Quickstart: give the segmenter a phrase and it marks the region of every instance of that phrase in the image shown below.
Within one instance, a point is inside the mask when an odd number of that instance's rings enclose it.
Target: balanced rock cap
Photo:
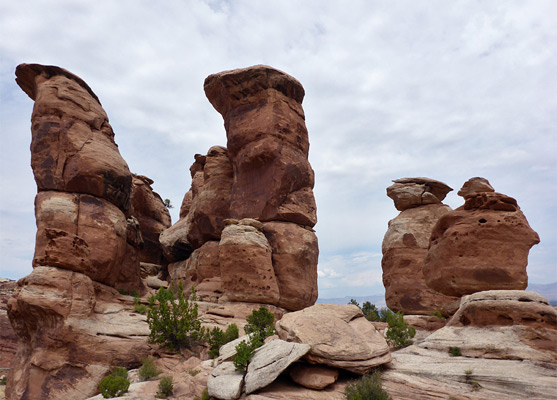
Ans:
[[[494,188],[491,185],[488,180],[482,177],[475,177],[471,178],[463,184],[462,188],[458,191],[458,195],[465,198],[467,196],[475,193],[486,192],[495,192]]]

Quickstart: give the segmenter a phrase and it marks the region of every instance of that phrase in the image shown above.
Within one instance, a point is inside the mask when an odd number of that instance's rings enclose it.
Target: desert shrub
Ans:
[[[192,400],[210,400],[209,393],[208,395],[208,390],[209,389],[205,388],[202,393],[201,397],[197,396]]]
[[[111,375],[103,378],[99,384],[99,389],[101,393],[104,398],[109,398],[121,396],[128,391],[129,386],[130,382],[127,378],[127,370],[124,368],[115,367]]]
[[[226,331],[222,331],[220,328],[216,327],[211,330],[208,336],[209,351],[209,355],[213,358],[219,357],[219,351],[221,346],[229,342],[238,338],[239,334],[238,326],[236,324],[232,324],[227,327]]]
[[[255,334],[260,336],[263,340],[267,337],[275,334],[274,321],[274,315],[265,307],[261,306],[258,310],[253,310],[251,315],[247,317],[247,323],[244,328],[244,329],[247,334]]]
[[[159,390],[156,395],[155,397],[165,399],[173,394],[173,380],[171,376],[167,376],[162,378],[159,383]]]
[[[135,298],[139,298],[139,294],[137,290],[133,290],[128,293]]]
[[[189,298],[184,295],[181,281],[176,289],[174,285],[169,289],[160,288],[156,295],[149,298],[149,309],[147,315],[147,321],[151,330],[149,338],[154,343],[160,343],[174,351],[182,347],[190,347],[195,340],[203,339],[206,335],[206,331],[198,317],[198,307],[196,301],[196,293],[194,288]]]
[[[127,295],[129,294],[128,290],[120,288],[121,289],[117,289],[119,293],[123,295]]]
[[[409,327],[407,323],[404,321],[402,313],[391,313],[387,317],[387,322],[389,327],[386,332],[386,338],[388,343],[396,349],[406,347],[412,344],[412,339],[415,335],[416,331],[414,327]]]
[[[2,376],[0,379],[0,385],[4,386],[5,384],[6,386],[7,380],[7,376]]]
[[[160,374],[162,371],[157,368],[154,363],[154,359],[151,357],[147,357],[142,360],[142,367],[140,367],[139,371],[138,371],[140,379],[144,381],[154,377]]]
[[[376,372],[371,375],[365,375],[359,380],[351,383],[346,386],[345,390],[346,400],[391,400],[390,396],[386,391],[382,389],[381,376],[379,372]]]
[[[248,341],[244,340],[239,343],[236,347],[236,354],[233,359],[233,362],[236,370],[241,371],[245,371],[254,354],[256,349],[260,347],[265,343],[259,334],[253,334]]]
[[[391,310],[385,307],[379,309],[373,304],[368,301],[364,302],[361,307],[355,299],[351,299],[348,304],[356,305],[361,309],[366,319],[370,321],[387,322],[387,317],[393,314]]]
[[[459,347],[449,347],[448,353],[449,351],[450,356],[457,357],[455,356],[460,356],[462,355],[461,350]]]
[[[446,318],[446,317],[442,315],[440,311],[436,311],[434,312],[429,314],[429,316],[432,316],[437,317],[443,320],[447,319]]]
[[[200,373],[202,371],[198,369],[190,369],[188,372],[189,375],[193,377]]]

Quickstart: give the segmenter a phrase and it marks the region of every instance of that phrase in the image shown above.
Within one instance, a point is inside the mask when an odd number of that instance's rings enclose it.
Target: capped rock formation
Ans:
[[[138,323],[145,316],[129,315],[116,289],[142,291],[139,250],[143,243],[139,222],[131,213],[132,176],[114,141],[114,134],[99,100],[83,80],[62,68],[33,64],[22,64],[16,68],[17,83],[35,102],[32,117],[31,162],[38,190],[35,202],[37,231],[32,273],[19,281],[7,307],[9,319],[19,340],[17,352],[8,378],[7,399],[53,399],[84,398],[96,393],[98,381],[116,365],[137,364],[149,351],[146,326]],[[151,206],[142,207],[138,200],[134,204],[142,219]],[[161,212],[157,218],[168,224]]]
[[[314,174],[308,160],[309,143],[302,105],[304,91],[300,83],[289,75],[270,67],[262,65],[210,75],[205,82],[205,92],[212,105],[222,114],[227,134],[227,147],[213,146],[205,156],[197,154],[191,167],[192,187],[185,195],[180,212],[180,220],[161,234],[160,240],[166,257],[172,262],[169,266],[171,277],[184,281],[184,287],[198,287],[201,298],[213,300],[222,296],[222,300],[266,303],[292,310],[298,310],[315,303],[317,296],[317,274],[318,242],[312,227],[316,224],[316,208],[313,194]],[[207,254],[211,242],[211,260],[220,260],[209,273],[197,273],[201,253]]]
[[[440,218],[451,211],[450,207],[440,202],[451,189],[444,183],[427,178],[405,178],[396,180],[395,184],[387,188],[387,194],[394,200],[396,208],[402,210],[398,216],[390,221],[382,245],[382,264],[386,303],[389,308],[396,312],[400,311],[406,314],[419,314],[426,315],[438,311],[447,315],[456,309],[457,298],[446,296],[429,288],[426,284],[422,269],[424,260],[426,256],[432,229]]]
[[[486,290],[526,289],[528,281],[526,269],[529,249],[540,241],[537,233],[532,230],[514,198],[495,192],[471,192],[466,195],[464,205],[440,218],[433,230],[428,251],[423,270],[427,285],[433,289],[450,296],[460,296]]]

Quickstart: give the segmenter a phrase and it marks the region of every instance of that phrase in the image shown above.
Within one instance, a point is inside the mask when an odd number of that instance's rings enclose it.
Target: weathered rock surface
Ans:
[[[425,260],[423,270],[427,285],[431,288],[449,296],[460,296],[486,290],[526,289],[527,285],[527,275],[526,270],[528,254],[531,247],[539,242],[539,237],[532,229],[517,204],[515,199],[498,193],[483,192],[468,195],[463,206],[441,217],[432,232],[429,250]]]
[[[338,369],[321,366],[302,363],[297,363],[289,370],[290,377],[298,384],[307,388],[320,390],[331,385],[337,381],[339,373]]]
[[[379,334],[371,323],[365,319],[360,309],[352,305],[341,306],[341,305],[318,304],[300,311],[294,312],[284,315],[282,319],[275,324],[280,339],[292,342],[309,344],[312,348],[304,358],[310,363],[327,365],[332,367],[341,368],[359,374],[366,374],[375,367],[389,362],[391,358],[388,346],[383,336]]]
[[[123,297],[116,290],[93,281],[84,274],[59,268],[39,266],[32,273],[18,282],[18,286],[8,304],[8,314],[19,340],[17,353],[8,380],[7,399],[25,399],[48,398],[53,399],[84,398],[94,395],[99,381],[113,366],[137,365],[152,349],[147,343],[149,331],[144,315],[130,313],[132,299],[128,295],[129,305],[126,309]]]
[[[383,259],[382,257],[383,282],[385,289],[386,304],[392,311],[408,314],[418,314],[427,315],[438,310],[447,316],[456,310],[458,298],[446,296],[429,288],[426,284],[422,270],[424,260],[426,256],[432,229],[441,217],[451,211],[449,206],[442,204],[430,204],[406,209],[395,218],[390,221],[382,245]]]
[[[131,197],[131,208],[130,212],[139,222],[143,242],[143,246],[139,254],[140,261],[143,262],[162,265],[166,263],[159,240],[160,233],[171,226],[171,218],[168,210],[159,194],[153,191],[151,186],[154,182],[145,176],[133,174]]]
[[[303,109],[301,104],[304,96],[304,89],[296,79],[282,72],[267,66],[260,65],[252,67],[223,72],[211,75],[205,80],[204,88],[208,99],[215,108],[223,117],[227,134],[227,147],[234,170],[234,178],[230,209],[231,218],[258,218],[262,221],[282,220],[312,227],[316,222],[316,208],[312,190],[314,182],[314,173],[308,161],[309,144]]]
[[[170,262],[176,262],[185,260],[190,256],[193,251],[193,248],[187,239],[187,235],[189,228],[189,226],[187,218],[183,218],[179,220],[169,228],[165,230],[160,234],[159,239],[165,258]]]
[[[50,190],[88,194],[110,201],[125,212],[129,210],[129,201],[132,178],[126,162],[122,158],[114,141],[114,134],[107,117],[97,97],[83,80],[68,71],[58,67],[35,64],[21,64],[16,69],[17,83],[35,102],[32,118],[31,164],[39,191]]]
[[[279,289],[272,262],[271,248],[267,239],[261,230],[263,225],[254,219],[242,219],[238,223],[226,226],[222,233],[219,249],[220,270],[223,296],[226,300],[263,303],[277,305],[280,297]]]
[[[256,350],[254,355],[248,366],[245,378],[245,392],[249,394],[268,385],[274,381],[288,366],[302,357],[310,350],[310,346],[306,344],[291,343],[281,340],[272,340]]]
[[[278,306],[291,310],[297,311],[314,304],[318,295],[317,280],[318,244],[317,237],[313,231],[292,223],[278,222],[265,222],[263,226],[263,232],[267,238],[272,250],[272,262],[280,293]]]
[[[452,188],[442,182],[428,178],[422,177],[415,178],[404,178],[393,180],[394,184],[387,188],[387,196],[393,199],[397,210],[402,211],[414,207],[430,204],[437,204],[442,202],[448,192],[452,191]]]
[[[224,400],[234,400],[239,398],[242,392],[244,377],[243,371],[236,371],[233,362],[224,362],[214,369],[209,376],[207,383],[208,392],[209,396]]]
[[[515,359],[557,363],[557,313],[554,308],[550,306],[544,297],[536,293],[518,290],[506,291],[495,290],[477,293],[463,297],[460,308],[450,320],[445,327],[435,332],[419,345],[421,347],[447,351],[449,347],[459,347],[463,355],[473,357]]]
[[[450,357],[448,353],[421,348],[414,345],[393,353],[393,360],[382,375],[383,388],[396,400],[438,400],[445,399],[490,400],[555,399],[555,382],[557,378],[557,370],[554,364],[547,364],[525,360],[502,360],[462,357]],[[470,377],[466,376],[465,371],[471,371]]]
[[[491,185],[487,179],[480,177],[474,177],[465,182],[462,187],[457,194],[462,197],[466,198],[468,195],[477,193],[486,192],[495,192],[494,188]]]
[[[100,198],[84,194],[44,191],[38,193],[35,202],[35,212],[37,223],[37,233],[33,266],[53,266],[83,273],[98,282],[131,290],[140,289],[139,262],[136,247],[128,242],[128,222],[123,212],[111,203]],[[134,229],[133,224],[129,229]]]
[[[9,320],[7,313],[7,303],[17,285],[16,281],[3,278],[0,278],[0,369],[8,369],[13,361],[17,348],[17,338]],[[4,374],[1,371],[0,374]]]

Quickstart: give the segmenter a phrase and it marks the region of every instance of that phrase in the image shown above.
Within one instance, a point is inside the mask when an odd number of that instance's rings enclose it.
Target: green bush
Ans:
[[[455,356],[460,356],[462,355],[461,350],[459,347],[449,347],[448,353],[449,351],[450,356],[457,357]]]
[[[447,319],[446,318],[446,317],[442,315],[440,311],[436,311],[434,312],[429,314],[429,316],[432,316],[437,317],[443,320]]]
[[[390,396],[386,391],[382,389],[381,376],[379,372],[376,372],[371,375],[365,375],[359,380],[351,383],[346,386],[345,390],[346,400],[391,400]]]
[[[210,400],[209,393],[208,395],[208,390],[209,389],[205,388],[202,393],[202,395],[201,397],[197,396],[193,398],[195,399],[192,400]]]
[[[147,380],[154,377],[158,375],[162,372],[161,370],[157,369],[154,363],[154,359],[151,357],[147,357],[142,360],[142,367],[140,367],[139,371],[138,371],[140,379],[143,381]]]
[[[412,344],[412,339],[415,335],[416,331],[414,327],[409,327],[407,323],[404,321],[402,313],[392,313],[387,315],[387,322],[389,326],[386,332],[386,339],[388,343],[396,349],[406,347]]]
[[[129,294],[128,290],[120,288],[121,289],[117,289],[119,293],[123,295],[127,295]]]
[[[236,347],[236,354],[233,359],[233,362],[236,370],[241,371],[245,371],[254,355],[256,349],[260,347],[264,344],[263,340],[259,334],[255,333],[251,337],[248,341],[244,340],[239,343]]]
[[[274,321],[274,315],[265,307],[261,306],[258,310],[253,310],[252,314],[247,317],[247,323],[244,328],[245,332],[249,334],[253,333],[259,335],[263,340],[267,337],[271,336],[275,334]]]
[[[171,376],[167,376],[162,378],[159,383],[159,390],[155,397],[165,399],[173,394],[173,380]]]
[[[0,385],[2,385],[2,386],[6,385],[7,381],[7,376],[2,376],[2,378],[0,378]]]
[[[189,347],[197,340],[204,339],[206,335],[206,331],[198,317],[198,307],[196,301],[196,293],[194,288],[189,298],[185,298],[181,281],[176,289],[173,284],[169,290],[162,288],[158,291],[156,295],[149,298],[149,309],[147,315],[147,321],[151,330],[149,338],[154,343],[160,343],[167,347],[172,351],[175,351],[182,347]]]
[[[380,308],[382,309],[377,309],[375,305],[370,303],[369,301],[364,302],[361,307],[355,299],[351,299],[348,304],[356,305],[361,309],[366,319],[370,321],[387,322],[387,317],[394,313],[386,307]]]
[[[104,398],[109,398],[121,396],[128,391],[129,386],[130,382],[127,378],[127,370],[124,368],[115,367],[111,375],[103,378],[99,384],[99,389],[101,393]]]
[[[209,355],[213,358],[218,358],[220,351],[220,347],[225,344],[238,338],[239,336],[239,330],[237,324],[232,324],[227,327],[226,331],[223,332],[220,328],[216,327],[211,330],[208,336],[209,350]]]

